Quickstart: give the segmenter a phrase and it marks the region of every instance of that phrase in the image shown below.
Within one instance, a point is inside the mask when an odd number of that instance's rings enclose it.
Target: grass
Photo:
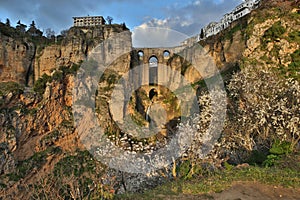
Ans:
[[[261,167],[256,165],[245,168],[237,168],[231,165],[225,166],[225,169],[218,170],[207,173],[203,173],[201,170],[190,179],[182,178],[176,179],[156,188],[152,190],[146,191],[142,194],[131,194],[117,195],[115,199],[159,199],[159,197],[166,195],[170,196],[174,195],[177,196],[181,194],[191,195],[200,194],[205,194],[213,192],[220,192],[230,187],[235,182],[245,181],[258,182],[269,185],[278,185],[289,188],[300,188],[300,163],[299,161],[300,157],[299,153],[296,155],[288,155],[281,158],[273,167]]]

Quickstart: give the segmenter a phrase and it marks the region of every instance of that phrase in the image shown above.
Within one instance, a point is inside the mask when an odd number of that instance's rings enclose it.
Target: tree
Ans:
[[[42,36],[43,32],[41,31],[37,28],[36,29],[35,23],[33,20],[32,23],[31,23],[29,28],[27,32],[28,33],[33,36]]]
[[[10,26],[8,27],[12,26],[10,25],[10,21],[7,17],[6,22],[6,26]]]
[[[37,28],[35,26],[35,22],[33,20],[31,24],[30,23],[30,28]]]
[[[259,150],[269,146],[274,140],[286,141],[290,142],[293,149],[300,141],[299,123],[300,113],[299,114],[300,84],[295,80],[291,79],[286,79],[280,76],[272,69],[265,67],[255,67],[251,66],[245,68],[233,76],[228,86],[229,93],[232,109],[228,110],[230,118],[227,129],[231,129],[230,137],[235,139],[232,141],[240,141],[239,138],[243,138],[242,147],[240,146],[237,148],[251,151],[255,149]],[[225,144],[229,144],[228,140]]]
[[[25,33],[27,25],[21,23],[20,19],[17,23],[16,29],[21,32],[24,33]]]
[[[121,24],[124,31],[125,30],[127,29],[125,22],[124,22]]]
[[[62,30],[60,33],[61,36],[66,37],[68,33],[68,30]]]
[[[47,28],[45,31],[46,36],[49,40],[50,39],[55,36],[55,31],[50,28]]]
[[[107,16],[106,19],[109,25],[111,25],[113,20],[113,18],[111,16]]]
[[[204,37],[204,31],[205,30],[201,29],[200,38],[203,39]]]

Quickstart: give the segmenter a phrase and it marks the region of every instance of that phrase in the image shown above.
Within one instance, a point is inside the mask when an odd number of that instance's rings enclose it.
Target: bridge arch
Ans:
[[[149,97],[151,101],[155,96],[158,96],[158,93],[156,88],[152,88],[149,92]]]
[[[166,50],[164,50],[163,55],[164,59],[169,59],[170,57],[170,51]]]
[[[144,52],[141,50],[139,50],[138,53],[138,58],[139,60],[143,60],[144,58]]]
[[[158,59],[156,55],[151,55],[153,56],[150,56],[148,61],[149,65],[149,67],[158,67]]]
[[[158,83],[158,63],[159,61],[157,57],[155,56],[157,55],[154,55],[150,56],[150,57],[148,61],[149,65],[149,84],[152,85],[157,85]]]

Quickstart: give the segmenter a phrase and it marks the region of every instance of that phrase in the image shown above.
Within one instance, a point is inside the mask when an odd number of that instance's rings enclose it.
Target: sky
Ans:
[[[37,27],[43,31],[50,27],[57,35],[63,30],[69,29],[73,25],[73,21],[72,17],[77,16],[95,16],[102,15],[105,19],[108,15],[114,18],[113,23],[125,23],[128,28],[133,32],[133,35],[149,33],[149,28],[154,27],[171,30],[187,36],[193,36],[200,32],[201,28],[213,21],[219,21],[225,13],[229,12],[244,0],[71,0],[0,0],[0,21],[5,22],[7,18],[10,19],[11,25],[14,27],[19,19],[22,23],[28,25],[34,20]]]

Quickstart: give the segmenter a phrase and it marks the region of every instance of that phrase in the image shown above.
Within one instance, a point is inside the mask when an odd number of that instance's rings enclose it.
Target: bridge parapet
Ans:
[[[174,50],[171,48],[136,48],[134,49],[138,54],[139,59],[141,62],[141,64],[145,64],[149,63],[149,61],[151,57],[155,57],[158,61],[159,64],[167,64],[168,59],[174,54]]]

